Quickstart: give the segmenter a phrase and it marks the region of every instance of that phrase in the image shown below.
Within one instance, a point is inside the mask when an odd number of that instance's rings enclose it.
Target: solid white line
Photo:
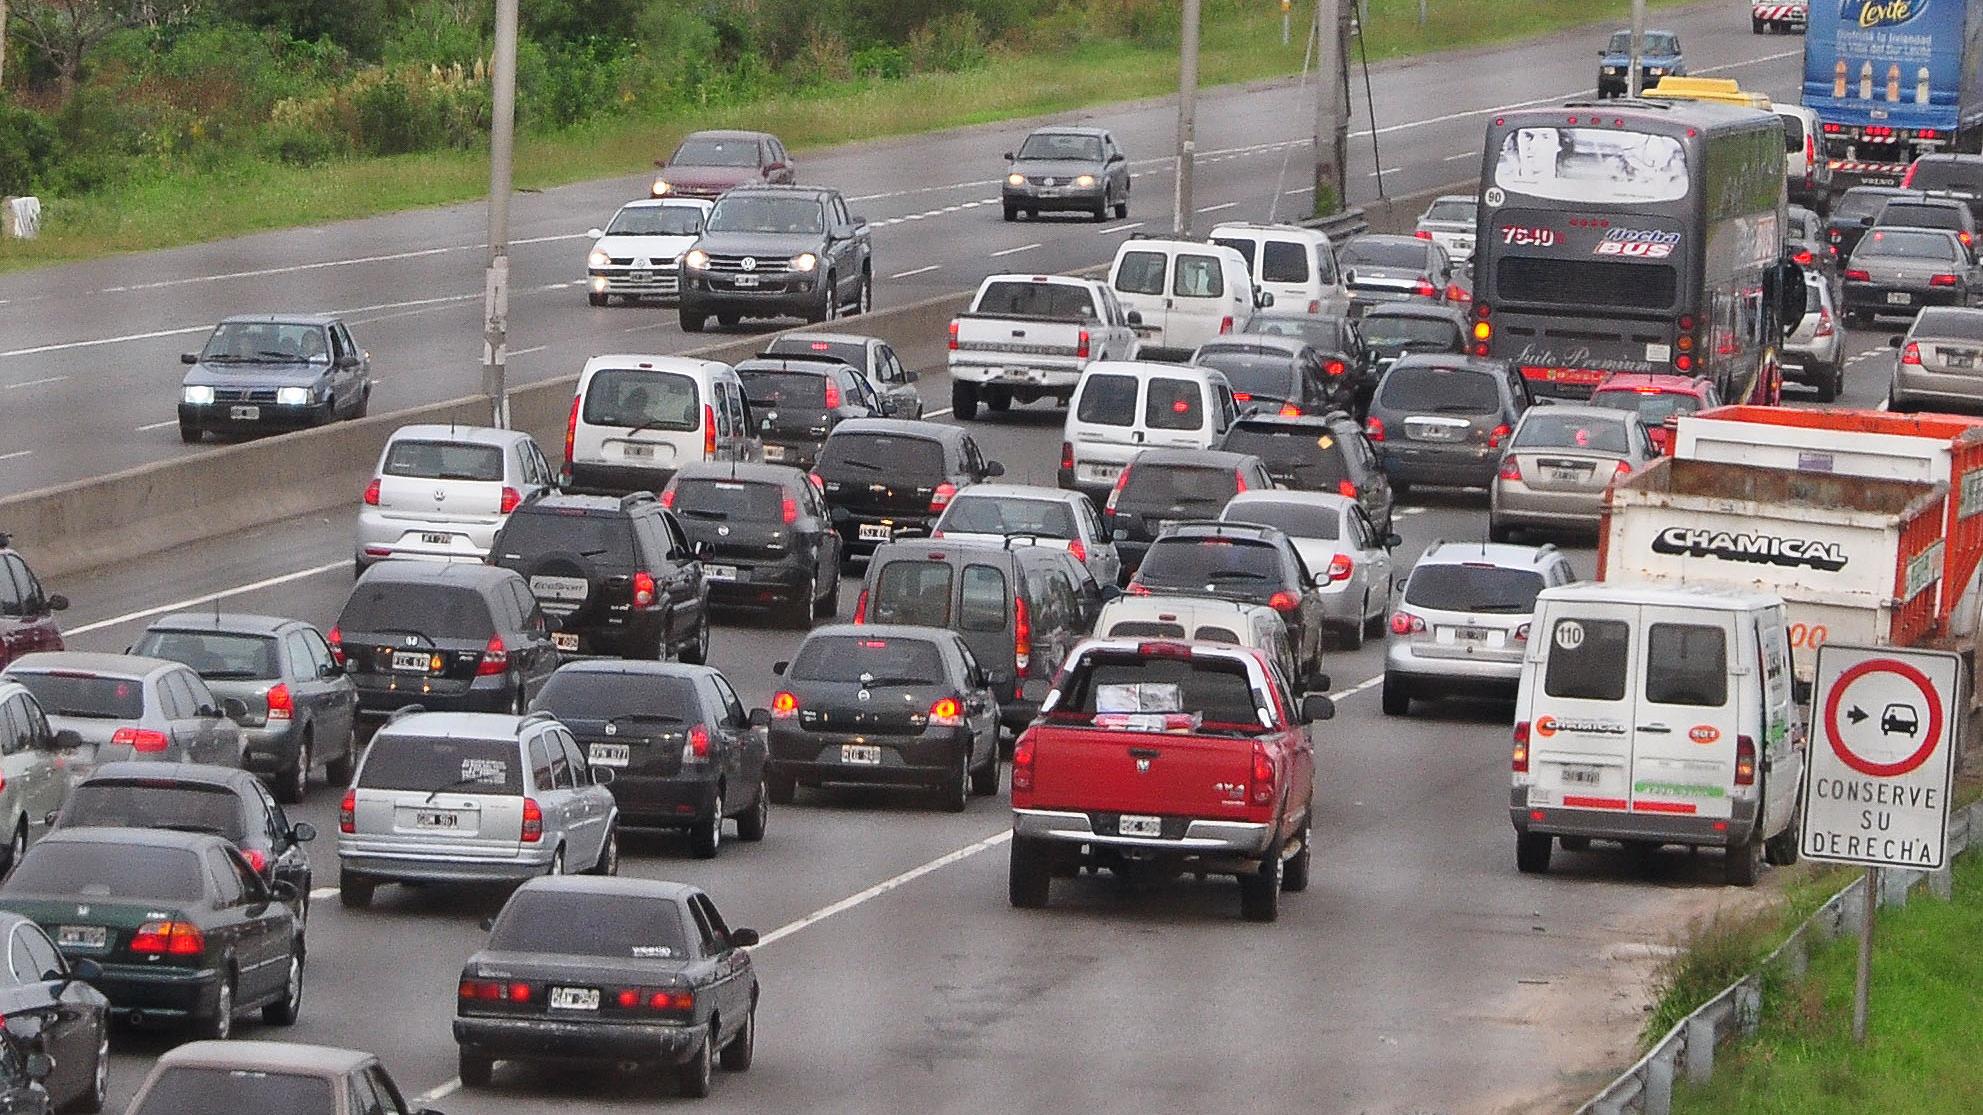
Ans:
[[[550,346],[546,345],[539,345],[528,348],[510,351],[506,355],[514,357],[531,354],[545,350]]]
[[[21,450],[4,454],[0,454],[0,461],[7,461],[26,457],[32,455],[33,450]]]
[[[927,875],[993,847],[1008,842],[1012,837],[1011,829],[1007,828],[983,839],[915,867],[770,931],[761,937],[758,948],[763,948],[819,922],[858,906]]]
[[[352,564],[346,559],[295,571],[193,598],[141,610],[69,629],[65,633],[71,637],[170,612],[182,610],[316,576],[336,570],[349,570]]]
[[[994,258],[1006,256],[1039,248],[1043,246],[1039,241],[1028,244],[989,253]]]
[[[1383,675],[1379,674],[1355,685],[1329,694],[1331,700],[1339,700],[1346,697],[1369,689],[1382,683]]]
[[[147,432],[171,426],[177,423],[177,418],[140,426],[135,428],[135,432]]]
[[[6,389],[17,389],[49,384],[64,381],[70,377],[61,375],[32,380],[6,384]]]
[[[1200,214],[1204,214],[1216,212],[1237,207],[1238,202],[1228,202],[1199,208],[1195,211]]]
[[[898,273],[888,276],[889,280],[898,280],[938,270],[943,266],[939,264],[935,264]]]
[[[195,326],[81,341],[51,344],[19,349],[0,351],[0,357],[24,356],[56,351],[60,351],[211,331],[213,327],[210,323]]]
[[[951,414],[953,408],[943,408],[938,410],[926,411],[923,417],[926,419],[931,419]]]
[[[414,1098],[413,1104],[417,1108],[441,1099],[453,1094],[461,1089],[462,1083],[458,1077],[451,1079],[447,1082],[428,1092]]]
[[[1130,231],[1144,226],[1147,221],[1138,221],[1109,226],[1095,230],[1097,235],[1115,235]]]
[[[103,288],[92,293],[122,293],[158,289],[182,285],[213,282],[243,278],[253,278],[370,263],[389,262],[436,255],[465,250],[471,246],[463,245],[319,262],[281,267],[229,272],[122,286]]]
[[[330,898],[339,894],[339,888],[335,887],[318,887],[309,892],[309,898],[313,900],[321,900]]]

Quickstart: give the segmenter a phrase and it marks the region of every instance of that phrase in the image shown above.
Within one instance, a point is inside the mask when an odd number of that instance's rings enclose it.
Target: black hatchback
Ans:
[[[834,524],[851,553],[868,554],[878,545],[900,537],[926,536],[957,491],[968,485],[1004,475],[1002,464],[984,459],[974,439],[959,427],[930,422],[889,419],[856,419],[841,423],[827,440],[812,471],[819,479]]]
[[[1152,543],[1166,526],[1176,521],[1215,519],[1231,497],[1241,492],[1274,487],[1274,482],[1261,458],[1240,453],[1189,449],[1150,449],[1137,454],[1119,474],[1102,512],[1121,556],[1124,569],[1133,573]]]
[[[1242,415],[1260,413],[1288,415],[1318,414],[1350,403],[1352,382],[1344,362],[1336,360],[1337,375],[1331,376],[1326,370],[1328,362],[1321,352],[1295,337],[1239,334],[1218,337],[1200,346],[1189,363],[1223,372],[1232,388],[1238,412]]]
[[[832,617],[837,610],[844,543],[833,525],[822,495],[806,473],[783,465],[712,463],[687,464],[675,476],[660,498],[672,510],[691,543],[701,550],[703,574],[711,603],[779,609],[783,619],[797,627],[809,627],[816,616]]]
[[[1365,426],[1368,437],[1377,448],[1395,491],[1402,493],[1415,484],[1473,487],[1489,487],[1494,481],[1505,444],[1532,400],[1524,378],[1507,361],[1446,355],[1405,357],[1386,372],[1372,401]]]
[[[1370,354],[1370,371],[1364,398],[1368,400],[1370,392],[1392,364],[1406,355],[1438,353],[1464,355],[1468,352],[1468,322],[1460,311],[1448,306],[1413,303],[1394,303],[1374,307],[1361,318],[1358,327]]]
[[[1299,314],[1291,312],[1276,312],[1270,309],[1250,317],[1243,330],[1247,334],[1298,338],[1322,355],[1324,379],[1343,400],[1367,398],[1374,375],[1373,359],[1357,325],[1346,318],[1327,314]]]
[[[854,418],[881,417],[877,400],[856,371],[840,361],[800,356],[759,355],[734,366],[763,443],[763,460],[807,470],[815,464],[820,447],[839,423]]]
[[[1338,494],[1357,501],[1381,535],[1392,531],[1393,501],[1392,488],[1375,451],[1357,423],[1346,412],[1338,411],[1326,415],[1294,417],[1258,415],[1240,419],[1227,433],[1221,445],[1226,452],[1254,455],[1262,461],[1276,486],[1295,490]]]
[[[520,713],[559,663],[551,638],[552,627],[521,576],[510,570],[472,564],[392,561],[375,564],[359,578],[327,637],[334,656],[357,685],[360,717],[377,720],[411,704],[432,711]]]

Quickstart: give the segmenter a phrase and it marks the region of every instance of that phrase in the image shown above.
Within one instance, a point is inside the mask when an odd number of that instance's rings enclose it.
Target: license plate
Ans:
[[[565,633],[559,632],[552,635],[555,650],[566,652],[577,652],[579,648],[579,636],[575,633]]]
[[[1177,525],[1178,520],[1170,519],[1156,520],[1154,533],[1160,535],[1168,531]]]
[[[841,762],[846,764],[865,765],[879,765],[881,761],[881,750],[878,746],[862,745],[842,745],[841,750]]]
[[[428,545],[443,546],[451,544],[453,535],[442,533],[423,532],[420,536],[421,543]]]
[[[1551,470],[1552,479],[1560,481],[1574,481],[1582,479],[1588,474],[1584,471],[1572,468],[1556,468]]]
[[[1474,241],[1469,238],[1465,239],[1459,239],[1455,241],[1455,246],[1458,250],[1465,251],[1471,251],[1474,247]]]
[[[1975,354],[1943,352],[1941,356],[1944,362],[1951,368],[1972,369],[1975,365]]]
[[[630,758],[630,746],[625,744],[591,743],[588,751],[589,761],[594,765],[621,767],[629,766]]]
[[[763,459],[768,462],[778,462],[786,459],[786,450],[783,446],[767,444],[763,448]]]
[[[100,926],[59,926],[56,944],[62,948],[88,948],[99,949],[107,946],[107,928]]]
[[[758,278],[754,276],[741,275],[734,277],[734,285],[739,288],[754,288],[758,286],[759,282]]]
[[[1453,629],[1454,639],[1459,642],[1480,643],[1486,642],[1489,636],[1488,630],[1474,627],[1459,627]]]
[[[860,524],[858,530],[858,538],[862,541],[874,541],[885,542],[891,540],[893,532],[891,526],[887,524]]]
[[[234,406],[230,408],[230,417],[235,420],[258,420],[260,416],[260,408],[256,406]]]
[[[1561,769],[1561,780],[1566,784],[1585,786],[1596,786],[1602,782],[1602,769],[1595,766],[1566,766]]]
[[[428,672],[433,657],[425,652],[395,651],[392,658],[392,668],[397,671],[420,672]]]
[[[724,565],[704,565],[704,572],[706,579],[714,581],[734,581],[738,579],[738,571],[736,567]]]
[[[1120,472],[1120,466],[1109,464],[1089,464],[1083,466],[1084,471],[1090,478],[1098,480],[1114,480]]]
[[[1911,304],[1912,299],[1912,295],[1906,292],[1889,292],[1886,297],[1887,304],[1896,305],[1906,305]]]
[[[1124,836],[1157,837],[1162,835],[1161,817],[1142,815],[1122,815],[1118,821],[1118,834]]]
[[[642,283],[651,281],[653,273],[645,271],[635,271],[628,274],[629,281],[637,283]]]
[[[655,454],[655,448],[650,445],[635,443],[623,443],[622,448],[622,458],[645,459],[652,459]]]
[[[595,988],[561,987],[552,987],[550,991],[549,1004],[552,1009],[573,1010],[599,1010],[601,994],[600,990]]]
[[[434,830],[452,830],[462,827],[463,819],[462,814],[452,811],[422,810],[415,812],[414,820],[416,828]]]

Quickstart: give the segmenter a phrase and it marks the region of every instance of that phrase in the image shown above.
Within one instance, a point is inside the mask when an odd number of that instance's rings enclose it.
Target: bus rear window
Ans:
[[[1513,128],[1504,136],[1495,171],[1495,184],[1510,192],[1557,201],[1607,204],[1672,202],[1686,198],[1689,187],[1686,153],[1681,141],[1671,136],[1615,129],[1539,126]]]
[[[1672,265],[1506,256],[1496,261],[1495,286],[1500,301],[1518,303],[1662,310],[1673,307],[1678,290],[1678,273]]]

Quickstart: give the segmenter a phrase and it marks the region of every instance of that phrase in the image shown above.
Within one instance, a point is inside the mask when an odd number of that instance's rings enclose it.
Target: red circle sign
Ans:
[[[1891,778],[1906,774],[1920,767],[1933,753],[1941,738],[1944,714],[1941,701],[1931,681],[1918,669],[1903,661],[1874,659],[1863,661],[1847,668],[1829,688],[1823,718],[1828,741],[1834,754],[1850,768],[1868,777]],[[1838,726],[1839,706],[1846,690],[1854,680],[1871,673],[1892,673],[1907,680],[1924,696],[1929,716],[1923,743],[1913,754],[1891,763],[1872,762],[1852,751],[1842,740]]]

